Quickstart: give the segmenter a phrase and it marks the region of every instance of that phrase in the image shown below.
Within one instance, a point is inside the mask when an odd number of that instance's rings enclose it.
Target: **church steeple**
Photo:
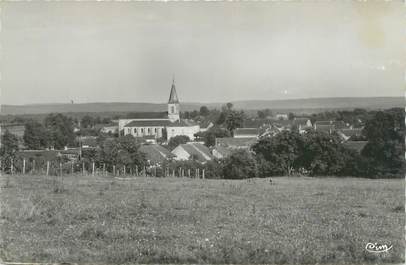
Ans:
[[[175,82],[174,77],[173,80],[172,85],[169,98],[168,103],[168,104],[179,103],[179,102],[176,91]]]
[[[179,106],[179,102],[178,97],[176,92],[175,81],[173,77],[173,79],[170,94],[168,102],[168,117],[171,122],[176,122],[174,121],[180,120],[179,113],[180,109]]]

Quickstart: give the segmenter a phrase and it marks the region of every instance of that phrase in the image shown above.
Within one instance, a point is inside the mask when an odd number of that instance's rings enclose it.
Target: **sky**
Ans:
[[[256,99],[265,100],[324,97],[403,96],[405,77],[405,55],[404,4],[400,1],[381,1],[287,2],[283,1],[267,2],[28,2],[23,1],[1,3],[1,30],[0,35],[1,55],[0,72],[1,104],[10,104],[92,102],[167,102],[173,77],[174,76],[180,102],[223,102]]]

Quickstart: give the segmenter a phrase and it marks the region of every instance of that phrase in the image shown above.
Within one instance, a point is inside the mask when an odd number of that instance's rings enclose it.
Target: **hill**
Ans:
[[[253,110],[268,108],[280,111],[292,111],[296,110],[302,112],[315,112],[330,109],[351,109],[355,108],[376,109],[384,109],[396,107],[404,107],[405,103],[403,97],[371,97],[353,98],[349,97],[347,98],[316,98],[300,99],[278,100],[254,100],[236,101],[232,102],[236,108],[240,109]],[[116,102],[110,103],[90,103],[68,104],[38,104],[16,105],[1,105],[1,115],[41,114],[55,112],[65,113],[72,112],[74,113],[79,112],[87,113],[86,112],[141,112],[165,111],[167,107],[166,103],[138,103]],[[198,109],[203,105],[213,108],[219,108],[225,103],[194,103],[186,102],[181,105],[182,110],[187,111]]]

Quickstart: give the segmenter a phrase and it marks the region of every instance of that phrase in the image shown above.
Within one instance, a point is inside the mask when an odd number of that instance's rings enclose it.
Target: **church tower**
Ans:
[[[172,88],[171,86],[170,96],[168,102],[168,117],[171,122],[174,122],[180,120],[179,112],[180,112],[179,100],[178,99],[175,86],[175,82],[173,78]]]

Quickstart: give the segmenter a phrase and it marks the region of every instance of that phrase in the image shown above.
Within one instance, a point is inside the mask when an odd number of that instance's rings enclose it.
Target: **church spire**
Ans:
[[[177,96],[175,84],[175,79],[173,75],[173,80],[171,89],[170,94],[170,96],[168,102],[170,104],[179,103],[178,97]]]

